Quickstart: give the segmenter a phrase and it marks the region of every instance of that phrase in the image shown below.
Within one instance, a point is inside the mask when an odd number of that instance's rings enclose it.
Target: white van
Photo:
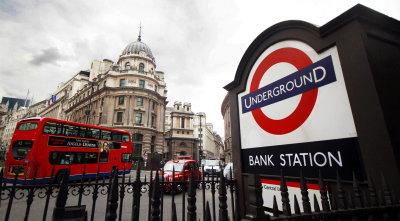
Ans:
[[[210,174],[219,175],[221,172],[221,167],[223,166],[223,162],[220,160],[205,160],[203,165],[204,169],[204,175]]]

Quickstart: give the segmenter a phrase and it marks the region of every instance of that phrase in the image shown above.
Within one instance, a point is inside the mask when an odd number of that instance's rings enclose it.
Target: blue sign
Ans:
[[[241,98],[242,106],[242,112],[243,114],[263,107],[298,95],[326,85],[336,81],[336,78],[331,55],[285,77],[248,94]]]

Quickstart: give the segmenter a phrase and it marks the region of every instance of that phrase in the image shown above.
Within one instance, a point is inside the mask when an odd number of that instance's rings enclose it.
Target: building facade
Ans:
[[[213,131],[213,123],[207,123],[206,114],[203,112],[194,113],[191,108],[192,108],[190,103],[183,103],[176,101],[173,107],[167,107],[166,116],[166,121],[165,126],[167,146],[164,152],[166,153],[165,159],[177,159],[177,156],[184,155],[190,155],[194,160],[217,158],[224,158],[223,148],[224,149],[220,136],[217,133]]]
[[[21,120],[27,118],[37,116],[39,112],[40,112],[47,107],[44,100],[33,105],[25,107],[26,106],[20,106],[21,102],[14,102],[14,105],[11,109],[9,106],[10,102],[6,102],[5,104],[1,104],[0,109],[0,116],[1,114],[0,123],[0,135],[1,139],[0,142],[0,146],[4,146],[8,149],[17,123]],[[29,102],[22,102],[25,105]]]
[[[224,120],[224,149],[225,161],[228,162],[232,162],[232,144],[231,129],[230,110],[230,104],[228,98],[228,96],[226,95],[222,103],[221,108],[221,113]]]
[[[103,61],[93,61],[89,70],[80,72],[75,75],[66,83],[60,83],[54,94],[57,98],[56,102],[41,112],[39,116],[56,118],[71,121],[127,131],[132,133],[134,158],[143,157],[145,153],[163,153],[165,144],[164,127],[164,121],[167,93],[166,84],[164,78],[164,73],[156,70],[156,63],[150,48],[146,44],[141,41],[141,34],[136,41],[131,43],[126,46],[119,57],[117,63],[105,58]]]
[[[195,115],[192,111],[190,103],[184,103],[182,107],[182,102],[174,102],[173,108],[169,107],[167,108],[166,113],[165,129],[166,133],[166,148],[164,152],[164,157],[166,160],[177,159],[178,156],[184,155],[188,155],[192,156],[192,159],[198,160],[199,146],[199,140],[195,137],[194,132],[195,128],[193,122]]]

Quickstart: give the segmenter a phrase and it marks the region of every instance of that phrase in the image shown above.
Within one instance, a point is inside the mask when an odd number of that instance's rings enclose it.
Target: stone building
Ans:
[[[166,85],[164,78],[164,73],[156,70],[156,63],[151,50],[146,44],[141,41],[141,34],[136,41],[129,44],[124,48],[116,63],[106,58],[102,61],[93,61],[89,70],[80,72],[75,75],[66,83],[60,83],[55,93],[57,99],[55,103],[38,115],[42,116],[51,117],[71,121],[127,131],[131,133],[133,138],[134,157],[139,157],[144,155],[144,153],[163,153],[165,140],[164,133],[164,120],[167,94]]]
[[[224,148],[225,161],[228,162],[232,162],[232,144],[231,129],[230,110],[230,104],[228,98],[228,96],[225,96],[221,106],[221,113],[224,120],[224,144],[225,150]]]
[[[223,144],[219,135],[213,131],[213,124],[206,121],[206,114],[203,112],[194,113],[191,108],[191,103],[183,103],[176,101],[174,103],[174,107],[167,107],[166,116],[166,121],[165,126],[167,146],[164,152],[166,153],[165,158],[168,159],[175,159],[180,155],[188,155],[192,156],[192,159],[199,160],[201,155],[201,159],[219,158],[223,157]]]
[[[66,120],[66,111],[73,102],[72,100],[74,96],[80,92],[90,84],[89,79],[90,71],[81,71],[76,74],[70,79],[66,82],[60,82],[57,87],[57,88],[53,93],[56,99],[54,103],[49,106],[40,113],[40,116],[44,116],[57,119],[61,119]]]
[[[198,140],[194,135],[194,131],[193,120],[195,116],[191,109],[191,103],[184,103],[182,107],[182,102],[174,102],[174,108],[168,107],[166,113],[165,132],[166,130],[166,148],[164,151],[164,158],[167,160],[173,159],[177,159],[177,156],[184,155],[188,155],[192,156],[192,159],[198,160],[198,150],[199,152],[198,144],[199,144]]]
[[[8,149],[17,123],[23,119],[37,116],[39,112],[46,108],[45,101],[41,101],[33,105],[25,107],[25,106],[20,106],[21,102],[13,102],[14,106],[11,108],[9,107],[10,101],[0,105],[0,139],[0,146],[4,146]],[[23,105],[30,102],[22,102]]]

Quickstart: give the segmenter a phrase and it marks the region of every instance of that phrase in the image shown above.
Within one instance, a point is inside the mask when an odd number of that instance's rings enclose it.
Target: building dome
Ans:
[[[122,52],[122,56],[126,55],[135,54],[139,54],[140,51],[144,51],[147,55],[153,59],[154,58],[150,48],[149,48],[145,43],[141,42],[141,40],[139,36],[138,40],[127,45],[123,51]]]

